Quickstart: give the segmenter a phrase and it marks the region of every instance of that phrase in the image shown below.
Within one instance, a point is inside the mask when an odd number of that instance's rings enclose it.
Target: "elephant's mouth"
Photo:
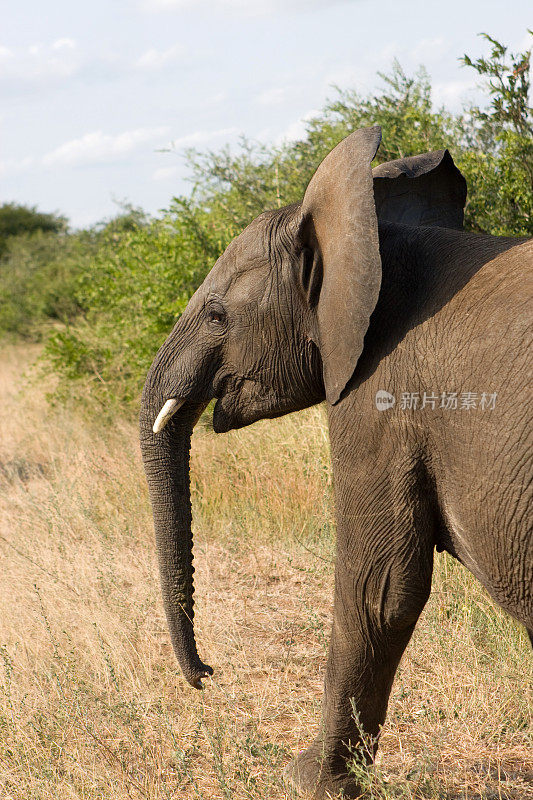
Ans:
[[[224,433],[235,427],[234,420],[236,413],[236,400],[239,393],[236,378],[228,373],[223,374],[221,373],[215,376],[212,387],[212,394],[216,401],[213,413],[213,428],[216,433]]]
[[[234,416],[226,406],[226,400],[227,396],[217,399],[213,412],[213,430],[217,433],[223,433],[227,432],[233,428],[236,427],[234,423]]]
[[[225,433],[229,431],[247,426],[267,416],[263,407],[242,402],[241,393],[237,392],[233,392],[225,395],[217,400],[213,412],[213,430],[217,433]]]
[[[216,433],[223,433],[250,425],[262,419],[273,418],[283,415],[300,407],[292,398],[283,398],[277,395],[272,389],[266,390],[255,380],[244,378],[237,383],[233,383],[227,392],[218,398],[213,411],[213,428]]]
[[[240,376],[241,377],[226,375],[215,381],[214,388],[215,397],[218,398],[213,411],[213,428],[216,433],[224,433],[230,430],[240,428],[253,423],[263,416],[264,405],[259,396],[257,381]]]

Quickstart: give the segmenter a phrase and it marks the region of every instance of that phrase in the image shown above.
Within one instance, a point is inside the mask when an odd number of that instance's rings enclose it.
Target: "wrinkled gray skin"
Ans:
[[[141,443],[153,508],[164,603],[174,649],[187,680],[199,689],[203,677],[213,671],[198,658],[193,631],[193,592],[188,463],[191,429],[210,398],[217,397],[213,420],[215,431],[222,432],[327,400],[336,499],[337,549],[333,622],[325,682],[322,726],[316,741],[288,767],[288,780],[318,799],[344,788],[346,797],[357,797],[358,787],[347,773],[346,760],[359,738],[350,703],[354,704],[364,731],[376,737],[383,722],[394,673],[430,592],[434,548],[447,550],[477,576],[497,603],[533,631],[533,567],[527,513],[531,490],[526,441],[533,426],[527,422],[528,279],[533,255],[532,242],[470,234],[460,230],[467,187],[446,150],[379,166],[372,174],[370,165],[381,139],[378,127],[355,132],[329,154],[311,181],[302,204],[263,214],[229,245],[193,298],[156,357],[145,383],[141,415]],[[399,408],[401,392],[469,392],[497,393],[495,409],[445,410],[436,405],[412,411]],[[159,434],[151,429],[165,401],[173,397],[184,403]],[[397,396],[394,408],[377,411],[374,395],[381,388]]]

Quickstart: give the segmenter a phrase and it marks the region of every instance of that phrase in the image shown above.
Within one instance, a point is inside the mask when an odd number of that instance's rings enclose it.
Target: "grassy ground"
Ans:
[[[326,426],[321,408],[219,437],[200,424],[193,439],[193,485],[196,536],[197,624],[200,653],[217,669],[205,692],[194,692],[179,676],[168,639],[159,594],[149,509],[134,425],[118,419],[113,430],[84,422],[74,409],[48,409],[42,388],[28,386],[21,376],[29,355],[16,347],[4,349],[0,357],[0,793],[1,800],[122,800],[182,798],[244,800],[285,798],[281,772],[291,756],[307,744],[317,730],[332,594],[333,525]],[[494,607],[467,572],[447,557],[437,557],[434,591],[398,673],[376,768],[367,776],[367,798],[487,798],[533,798],[530,648],[523,631]]]

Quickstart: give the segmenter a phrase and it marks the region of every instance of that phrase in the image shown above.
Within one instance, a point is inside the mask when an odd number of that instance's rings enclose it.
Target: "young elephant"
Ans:
[[[358,789],[346,766],[362,730],[376,738],[383,722],[395,671],[430,592],[434,547],[447,550],[474,573],[500,605],[533,632],[533,559],[526,515],[532,488],[527,464],[528,408],[526,400],[528,331],[527,294],[533,251],[531,242],[466,233],[462,229],[466,184],[446,150],[370,168],[381,138],[378,127],[353,132],[328,155],[312,179],[301,204],[262,214],[226,249],[194,296],[155,358],[144,387],[141,414],[141,444],[153,508],[163,596],[173,646],[186,679],[196,688],[212,670],[198,658],[193,631],[193,572],[188,460],[192,428],[211,397],[217,397],[212,424],[218,433],[327,401],[336,500],[337,544],[334,609],[320,735],[289,769],[289,780],[319,799],[343,789],[346,797],[357,797]]]

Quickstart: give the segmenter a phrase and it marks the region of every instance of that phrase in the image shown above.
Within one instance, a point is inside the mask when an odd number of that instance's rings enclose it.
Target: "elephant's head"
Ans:
[[[356,131],[342,142],[325,158],[310,182],[302,203],[260,215],[230,244],[192,298],[153,362],[144,387],[141,415],[141,444],[153,509],[164,603],[174,649],[185,676],[194,687],[201,688],[201,678],[213,671],[198,658],[193,632],[193,574],[189,474],[189,453],[192,428],[210,399],[217,397],[213,420],[215,431],[222,432],[302,408],[324,400],[336,404],[354,372],[380,288],[381,269],[371,164],[381,139],[379,127]]]

